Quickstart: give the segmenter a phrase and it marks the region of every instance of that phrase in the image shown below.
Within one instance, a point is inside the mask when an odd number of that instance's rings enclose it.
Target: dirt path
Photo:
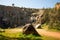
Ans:
[[[56,38],[59,38],[60,40],[60,32],[55,32],[49,31],[42,29],[36,29],[39,34],[43,36],[44,35],[48,37],[48,36]],[[11,29],[7,30],[9,29],[5,30],[12,33],[21,32],[22,32],[22,29]]]
[[[48,36],[56,38],[59,38],[60,40],[60,32],[55,32],[49,31],[42,29],[36,29],[39,34],[42,35]]]

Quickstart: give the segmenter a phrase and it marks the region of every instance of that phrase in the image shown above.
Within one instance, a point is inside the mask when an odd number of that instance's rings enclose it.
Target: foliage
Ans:
[[[46,17],[44,19],[46,20],[45,23],[50,26],[47,28],[51,29],[55,29],[60,30],[60,9],[56,10],[57,9],[49,9],[45,10],[44,14],[46,15],[42,17]]]

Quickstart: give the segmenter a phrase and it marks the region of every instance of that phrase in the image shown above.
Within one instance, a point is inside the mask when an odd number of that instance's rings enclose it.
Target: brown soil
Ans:
[[[42,29],[36,29],[39,34],[42,35],[48,36],[56,38],[59,38],[60,40],[60,32],[55,32],[49,31]]]

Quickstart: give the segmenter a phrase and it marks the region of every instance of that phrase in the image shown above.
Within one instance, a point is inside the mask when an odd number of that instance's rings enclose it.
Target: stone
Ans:
[[[34,28],[32,24],[28,24],[24,26],[23,30],[23,34],[28,34],[39,35],[35,28]]]

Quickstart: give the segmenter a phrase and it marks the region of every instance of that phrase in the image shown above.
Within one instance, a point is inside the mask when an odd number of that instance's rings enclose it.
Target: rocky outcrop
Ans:
[[[40,36],[32,24],[28,24],[26,25],[25,25],[23,29],[23,33],[27,35],[29,34],[38,35]]]
[[[24,8],[14,7],[8,6],[0,5],[0,18],[3,18],[1,19],[0,20],[2,20],[0,23],[0,25],[2,21],[3,21],[11,26],[15,27],[14,26],[14,25],[19,26],[24,25],[31,22],[31,19],[30,21],[32,14],[32,13],[36,13],[40,10],[39,9],[35,9],[31,8],[33,9],[29,8]]]

